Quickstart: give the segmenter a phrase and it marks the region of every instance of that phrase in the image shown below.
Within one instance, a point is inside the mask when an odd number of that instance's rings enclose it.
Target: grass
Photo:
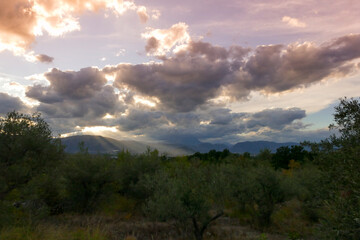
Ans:
[[[42,222],[33,227],[29,226],[21,226],[7,227],[0,230],[0,239],[3,240],[142,240],[146,239],[157,240],[161,240],[165,239],[172,240],[187,240],[192,239],[192,233],[189,228],[189,232],[182,232],[171,223],[149,222],[142,218],[137,216],[129,220],[124,217],[104,215],[97,214],[89,216],[83,215],[64,215],[50,218],[46,222]],[[234,222],[226,218],[211,226],[205,236],[204,240],[256,240],[265,235],[246,226],[240,226],[238,222]],[[266,233],[267,240],[279,240],[286,239],[286,236],[282,236],[274,234]]]

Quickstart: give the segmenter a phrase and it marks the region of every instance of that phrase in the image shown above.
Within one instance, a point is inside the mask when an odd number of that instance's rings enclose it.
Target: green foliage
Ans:
[[[222,151],[211,150],[207,153],[203,153],[197,152],[194,154],[189,156],[189,160],[199,160],[211,163],[219,163],[223,162],[232,155],[228,149],[225,149]]]
[[[123,151],[118,154],[117,164],[118,168],[118,179],[120,186],[120,194],[136,198],[140,200],[147,198],[147,190],[143,188],[142,184],[138,184],[141,179],[146,175],[151,175],[155,173],[159,169],[161,162],[161,158],[157,149],[151,151],[149,148],[145,153],[138,156],[132,155],[127,151]]]
[[[280,168],[284,169],[288,169],[288,167],[290,160],[294,160],[298,162],[303,162],[307,153],[307,152],[302,146],[294,145],[290,147],[285,146],[278,148],[276,152],[272,157],[272,164],[275,169],[279,169]]]
[[[360,239],[360,104],[358,100],[344,98],[335,109],[335,124],[330,127],[338,129],[340,134],[324,140],[319,144],[310,144],[311,151],[310,155],[302,146],[280,147],[275,154],[265,149],[257,156],[232,154],[227,150],[220,152],[213,150],[208,153],[197,153],[191,156],[171,158],[160,156],[158,151],[149,149],[143,154],[133,155],[126,151],[120,152],[116,159],[106,156],[89,154],[85,146],[80,144],[80,153],[65,156],[60,141],[53,138],[49,127],[38,113],[31,116],[13,112],[0,120],[0,239],[107,239],[103,233],[87,229],[71,230],[67,229],[65,234],[43,232],[35,227],[39,224],[54,215],[69,211],[84,213],[89,213],[100,210],[112,217],[117,212],[132,214],[142,204],[144,212],[150,218],[163,221],[174,221],[181,225],[185,231],[191,228],[197,240],[202,239],[209,224],[224,214],[240,216],[260,229],[270,227],[288,235],[288,239],[298,239],[312,234],[312,226],[321,225],[320,239]],[[267,239],[264,233],[259,238]]]
[[[34,207],[42,208],[46,208],[48,213],[51,215],[59,214],[63,212],[64,208],[65,190],[62,177],[62,174],[59,168],[55,168],[46,173],[42,174],[35,177],[22,189],[22,194],[27,201],[31,200],[32,201],[38,203]],[[33,211],[37,211],[40,209],[27,209]]]
[[[334,118],[336,124],[332,124],[328,127],[338,129],[341,134],[340,140],[343,142],[349,142],[350,139],[352,145],[354,146],[359,143],[360,139],[359,140],[360,134],[360,103],[358,99],[350,99],[344,98],[340,100],[339,105],[335,107],[335,111]]]
[[[250,198],[249,200],[253,202],[255,217],[256,215],[256,224],[260,227],[268,226],[270,224],[271,216],[274,210],[277,203],[282,203],[285,199],[285,190],[282,185],[281,180],[281,175],[270,168],[263,168],[255,169],[251,177],[250,175],[253,184],[249,190],[248,188]]]
[[[170,169],[159,171],[154,177],[147,177],[146,185],[153,193],[146,203],[144,209],[148,216],[163,221],[174,220],[186,227],[193,224],[193,229],[196,239],[202,239],[204,232],[210,223],[215,220],[223,214],[224,204],[228,190],[226,178],[220,169],[215,167],[197,166],[199,167],[179,164]]]
[[[260,234],[260,236],[256,239],[259,240],[268,240],[268,238],[266,234],[264,233]]]
[[[114,160],[106,157],[96,155],[92,155],[84,153],[80,153],[68,157],[68,158],[64,164],[63,171],[64,184],[66,193],[67,206],[70,210],[82,213],[95,211],[99,204],[104,201],[108,200],[109,197],[117,191],[116,184],[117,179],[116,170],[116,165]]]
[[[271,218],[274,225],[278,231],[285,233],[289,236],[289,239],[300,239],[300,238],[310,234],[312,230],[311,226],[304,215],[302,206],[302,202],[296,199],[293,199],[282,204],[276,209]],[[298,236],[297,238],[294,236]]]
[[[9,112],[5,118],[0,118],[0,200],[4,198],[6,194],[10,192],[14,189],[25,185],[36,175],[44,173],[53,166],[62,158],[63,148],[60,143],[60,141],[53,138],[48,124],[41,118],[40,114],[27,115],[14,112]]]
[[[272,154],[270,150],[266,148],[259,151],[261,152],[256,156],[257,158],[258,159],[263,161],[270,162],[272,158]]]
[[[335,112],[334,116],[335,124],[330,125],[330,128],[339,130],[340,136],[334,135],[318,144],[311,144],[316,156],[315,161],[327,177],[328,184],[322,186],[328,191],[329,197],[325,202],[327,213],[322,220],[322,226],[321,233],[328,239],[360,239],[360,187],[360,127],[360,100],[343,98],[345,99],[340,99],[339,105],[335,107]]]
[[[288,196],[290,191],[286,187],[284,180],[284,176],[279,172],[268,166],[248,166],[244,168],[236,164],[230,174],[233,197],[237,202],[238,206],[243,213],[248,212],[251,217],[251,223],[261,229],[269,226],[271,222],[271,216],[275,209],[276,205],[285,201]]]

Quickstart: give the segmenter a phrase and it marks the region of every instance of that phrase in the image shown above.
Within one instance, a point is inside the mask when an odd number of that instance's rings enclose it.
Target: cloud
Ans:
[[[158,10],[152,10],[152,13],[151,18],[155,20],[159,19],[161,15],[161,12]]]
[[[66,71],[64,72],[54,68],[49,72],[44,74],[50,85],[46,86],[36,85],[29,87],[26,93],[27,97],[38,100],[41,104],[36,108],[40,111],[44,112],[48,117],[57,118],[84,118],[83,122],[91,123],[95,124],[108,113],[112,115],[124,111],[125,109],[124,105],[119,101],[119,97],[112,86],[106,85],[107,81],[104,74],[96,68],[85,68],[78,71]]]
[[[280,136],[281,131],[291,139],[306,132],[307,126],[301,122],[305,115],[305,110],[297,108],[280,108],[261,110],[257,112],[233,112],[224,105],[217,104],[215,99],[223,98],[227,101],[245,99],[253,92],[271,94],[302,88],[327,79],[347,75],[358,69],[356,61],[360,56],[360,35],[347,35],[319,45],[312,43],[295,43],[287,45],[262,45],[253,50],[236,45],[227,48],[200,41],[189,40],[184,48],[166,56],[162,56],[159,61],[140,64],[120,64],[103,68],[85,68],[78,71],[64,71],[53,69],[44,74],[50,85],[35,85],[28,88],[26,96],[41,102],[37,109],[45,114],[62,131],[67,125],[72,127],[99,126],[117,127],[121,130],[132,134],[148,136],[155,139],[168,139],[177,135],[191,136],[204,140],[227,139],[231,141],[245,137],[262,136],[267,139],[273,136]],[[109,85],[106,76],[114,76],[113,85]],[[105,118],[106,114],[114,116],[111,120]]]
[[[141,135],[143,130],[149,128],[153,128],[151,129],[158,127],[163,124],[167,123],[166,119],[164,117],[164,113],[157,111],[145,111],[137,109],[132,109],[129,113],[129,114],[125,116],[120,118],[118,122],[119,126],[122,131],[132,131],[137,132]]]
[[[171,26],[169,29],[155,29],[149,28],[148,31],[142,34],[142,37],[146,39],[147,43],[145,49],[147,53],[157,55],[164,55],[172,50],[176,47],[180,47],[187,44],[191,40],[188,31],[188,25],[182,22],[180,22]]]
[[[26,112],[28,109],[26,105],[17,97],[13,97],[9,95],[6,93],[1,93],[0,91],[0,114],[4,115],[5,114],[7,113],[16,110],[14,111]]]
[[[287,46],[279,45],[261,46],[256,48],[255,52],[246,63],[243,69],[244,74],[250,77],[250,81],[246,81],[246,87],[250,89],[263,91],[273,93],[294,89],[294,88],[305,87],[313,83],[321,81],[329,77],[345,76],[356,70],[354,63],[351,62],[360,57],[360,51],[359,47],[360,41],[360,34],[341,37],[330,42],[318,46],[312,43],[305,43],[301,44],[297,43],[291,44]]]
[[[117,66],[106,69],[103,71],[116,72],[116,77],[114,86],[120,89],[126,87],[143,95],[158,98],[161,106],[169,111],[190,111],[203,104],[209,99],[216,97],[219,93],[223,77],[229,72],[229,67],[227,62],[221,61],[216,63],[199,58],[191,58],[185,57],[181,58],[166,59],[162,64],[143,64],[135,65],[121,64]]]
[[[291,123],[295,120],[301,119],[305,117],[306,115],[304,110],[298,108],[294,108],[286,109],[277,108],[275,109],[267,109],[256,113],[251,116],[251,121],[250,119],[247,123],[247,128],[251,129],[255,128],[268,127],[273,129],[280,130],[284,128],[287,125]]]
[[[88,98],[94,96],[96,92],[100,91],[104,85],[107,81],[103,73],[96,68],[84,68],[77,72],[75,71],[66,71],[64,72],[58,69],[54,68],[49,72],[44,75],[51,84],[49,88],[50,91],[66,97],[72,99],[79,99]]]
[[[19,56],[25,56],[30,46],[35,40],[36,36],[40,36],[46,33],[52,36],[59,36],[76,30],[80,30],[79,15],[86,11],[97,11],[101,9],[105,9],[113,13],[118,16],[129,10],[135,10],[139,9],[142,21],[145,16],[144,7],[137,7],[134,2],[130,1],[114,0],[98,0],[96,1],[86,0],[12,0],[10,1],[0,1],[0,51],[8,50]],[[27,59],[32,60],[29,56]]]
[[[147,11],[146,7],[142,6],[141,6],[139,7],[138,8],[137,13],[139,17],[141,22],[144,23],[146,23],[148,21],[149,17],[147,13]]]
[[[287,16],[285,16],[282,18],[282,22],[284,22],[288,24],[290,26],[300,28],[305,28],[307,26],[306,23],[302,22],[299,20],[298,19]]]
[[[246,135],[250,136],[256,134],[266,138],[271,134],[275,134],[282,131],[289,133],[306,130],[307,126],[298,121],[305,117],[305,111],[297,108],[287,109],[268,109],[254,113],[235,113],[226,108],[222,108],[210,107],[211,108],[189,112],[169,112],[157,111],[146,109],[138,110],[140,109],[130,108],[127,116],[122,116],[118,122],[120,131],[130,132],[137,135],[145,135],[157,140],[164,140],[170,142],[176,142],[176,138],[199,139],[203,141],[210,141],[216,139],[231,139],[238,140],[242,135]]]
[[[168,111],[192,111],[199,107],[209,104],[214,99],[224,97],[232,101],[237,100],[246,100],[252,91],[257,91],[268,94],[279,93],[295,89],[302,88],[329,78],[337,78],[346,76],[358,70],[357,65],[352,61],[360,57],[360,35],[348,35],[320,45],[312,43],[295,43],[287,45],[266,45],[257,47],[254,51],[240,46],[234,46],[226,48],[199,41],[189,41],[185,47],[168,57],[162,57],[160,62],[153,62],[135,65],[123,64],[105,68],[104,72],[117,75],[113,86],[120,88],[128,88],[139,94],[159,99],[159,106]],[[164,49],[160,46],[153,45],[152,49]],[[155,39],[155,44],[162,44]]]
[[[41,55],[37,55],[36,58],[39,62],[50,63],[52,63],[54,59],[54,58],[44,54],[39,54]]]

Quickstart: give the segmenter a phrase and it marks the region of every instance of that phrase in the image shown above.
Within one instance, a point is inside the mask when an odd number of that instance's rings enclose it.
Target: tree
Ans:
[[[251,167],[235,169],[231,178],[232,179],[233,195],[235,199],[238,203],[242,211],[245,211],[246,206],[251,212],[253,218],[253,222],[257,227],[262,228],[269,226],[271,222],[271,216],[275,209],[276,205],[284,201],[287,192],[283,184],[281,173],[270,167],[264,166],[257,166],[255,167]]]
[[[112,159],[105,156],[95,155],[91,155],[85,152],[81,152],[68,157],[65,162],[64,160],[63,171],[64,187],[65,189],[68,206],[66,206],[68,209],[76,212],[85,213],[93,212],[102,203],[110,199],[112,195],[117,191],[117,177],[116,172],[117,170],[115,160]]]
[[[312,145],[317,157],[316,162],[325,173],[328,178],[329,183],[327,186],[330,198],[327,202],[327,206],[330,214],[323,221],[325,229],[324,231],[329,233],[328,239],[360,239],[360,171],[360,104],[359,99],[350,99],[344,98],[340,100],[339,105],[335,107],[334,119],[335,123],[330,125],[329,128],[338,130],[339,135],[334,134],[329,138],[324,140],[319,144]]]
[[[24,185],[30,181],[35,176],[41,173],[44,173],[46,168],[53,164],[62,157],[63,152],[63,148],[59,140],[52,137],[52,133],[49,126],[41,117],[40,113],[35,113],[31,115],[24,114],[13,111],[7,114],[5,118],[0,118],[0,179],[3,184],[0,187],[0,199],[3,199],[6,194],[16,188]]]
[[[170,220],[174,220],[185,228],[192,226],[194,235],[197,240],[202,240],[206,230],[211,223],[223,215],[223,206],[228,190],[228,181],[222,171],[218,171],[219,167],[212,166],[200,167],[178,165],[168,170],[159,171],[156,176],[147,178],[147,185],[148,189],[152,189],[153,193],[146,203],[145,208],[147,215],[157,220],[165,221]]]
[[[284,169],[288,169],[288,166],[290,162],[290,160],[294,160],[298,162],[303,162],[305,157],[307,153],[302,146],[294,145],[290,147],[286,146],[280,147],[276,150],[276,152],[272,157],[272,164],[275,169],[281,168]]]
[[[332,124],[328,127],[338,129],[341,134],[340,140],[343,142],[351,140],[353,145],[358,144],[360,140],[360,104],[359,100],[351,98],[349,99],[345,98],[341,99],[339,105],[335,107],[335,111],[334,118],[336,124]]]

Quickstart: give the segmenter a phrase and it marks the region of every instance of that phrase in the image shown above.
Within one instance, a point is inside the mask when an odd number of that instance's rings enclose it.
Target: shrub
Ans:
[[[227,182],[225,176],[212,165],[210,168],[201,166],[196,167],[184,165],[179,165],[168,170],[159,171],[154,177],[147,177],[147,187],[152,190],[153,194],[147,201],[144,209],[147,215],[154,219],[165,221],[174,220],[185,228],[192,226],[195,238],[199,240],[203,239],[203,235],[209,224],[218,218],[223,215],[224,201],[227,189]]]
[[[101,202],[108,200],[110,196],[116,192],[116,183],[117,179],[116,174],[116,166],[114,160],[102,156],[92,155],[84,153],[81,153],[70,156],[66,161],[63,168],[64,173],[64,182],[68,209],[74,211],[82,213],[94,211]]]

